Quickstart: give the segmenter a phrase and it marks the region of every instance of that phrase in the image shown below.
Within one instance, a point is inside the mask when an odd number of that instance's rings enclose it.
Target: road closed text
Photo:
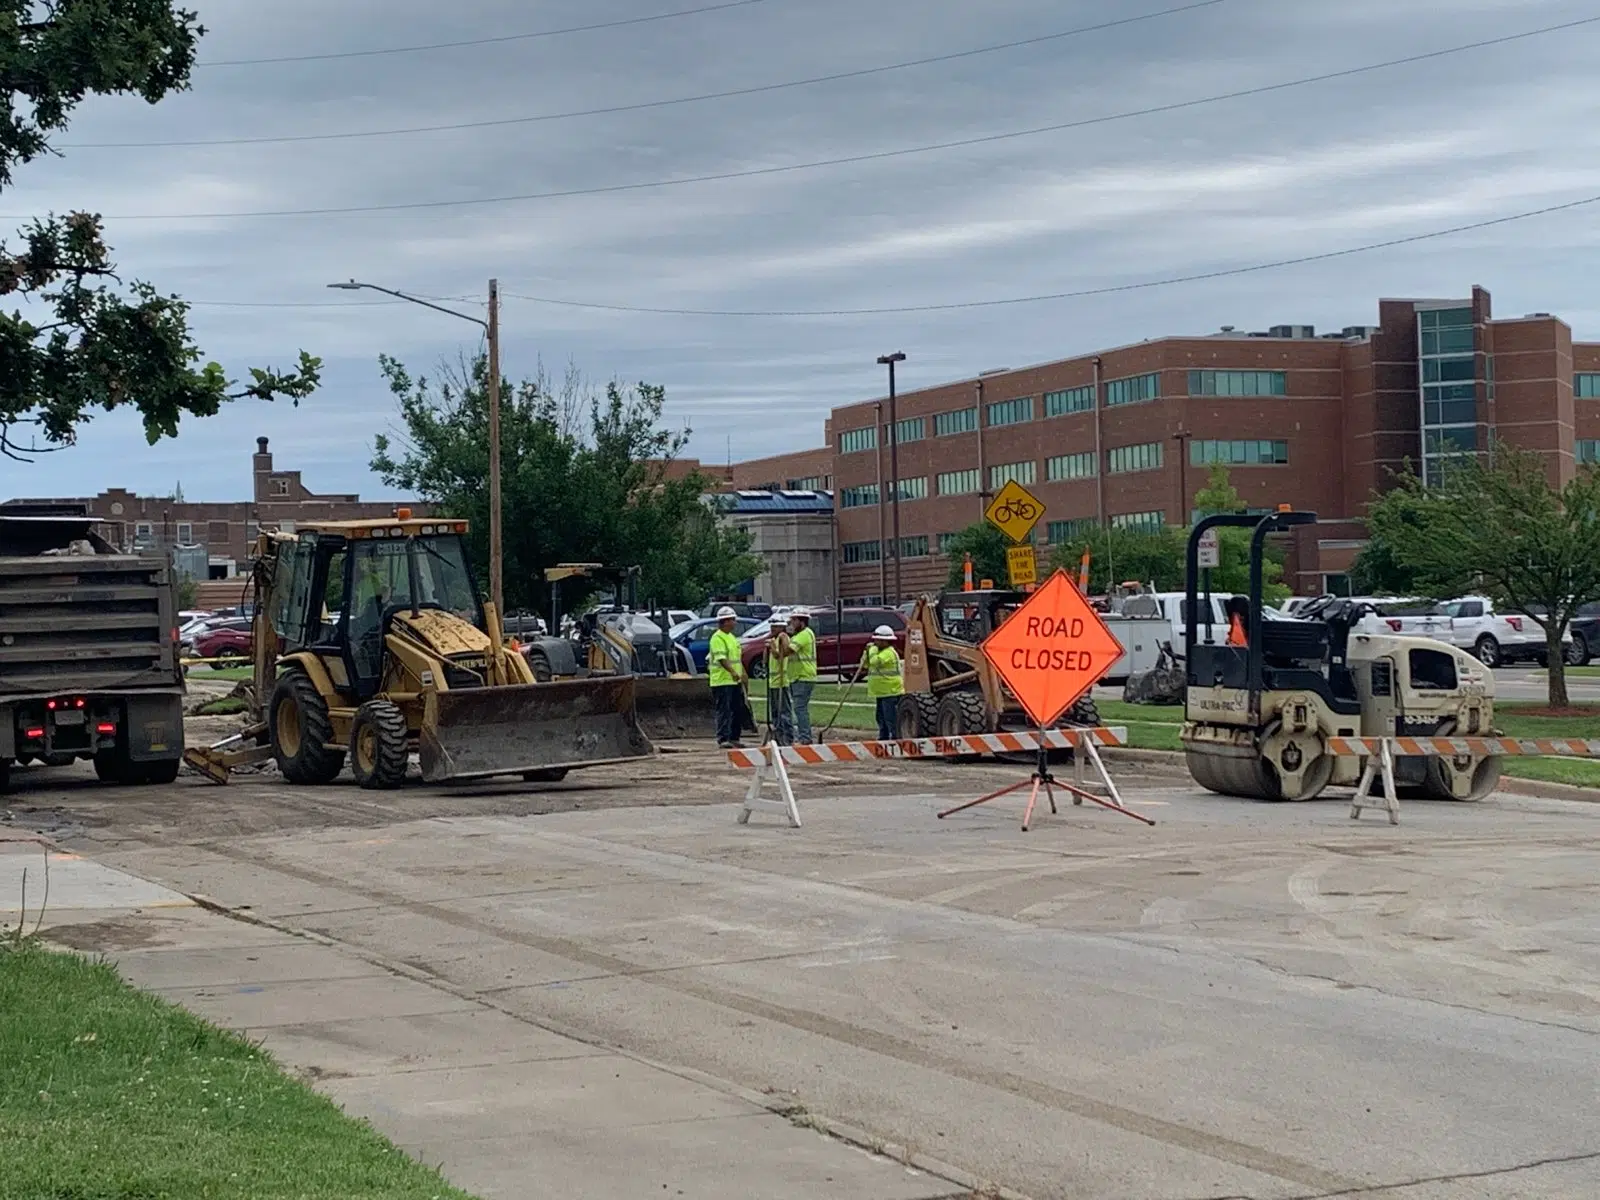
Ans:
[[[1027,637],[1045,642],[1055,641],[1057,645],[1039,644],[1015,647],[1010,650],[1010,667],[1025,671],[1090,672],[1094,670],[1094,657],[1092,651],[1072,645],[1083,640],[1086,632],[1085,622],[1080,618],[1060,618],[1047,616],[1025,616],[1025,632]]]

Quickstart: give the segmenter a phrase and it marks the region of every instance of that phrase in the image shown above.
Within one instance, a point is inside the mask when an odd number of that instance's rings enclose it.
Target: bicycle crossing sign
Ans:
[[[1014,480],[1009,480],[994,497],[985,511],[985,518],[1015,543],[1024,543],[1044,513],[1044,505],[1025,488]]]

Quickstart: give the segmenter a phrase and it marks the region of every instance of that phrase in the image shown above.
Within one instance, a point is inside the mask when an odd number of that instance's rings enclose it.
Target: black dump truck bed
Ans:
[[[0,515],[0,783],[4,783],[11,762],[61,765],[78,758],[93,759],[101,778],[117,782],[147,782],[173,775],[182,752],[183,675],[174,631],[176,600],[170,565],[164,556],[120,555],[96,535],[89,517]]]

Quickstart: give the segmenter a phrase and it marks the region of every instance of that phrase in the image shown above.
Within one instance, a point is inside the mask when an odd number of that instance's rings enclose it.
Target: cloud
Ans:
[[[505,362],[512,375],[575,361],[591,376],[666,383],[671,420],[695,427],[692,451],[708,459],[760,456],[819,444],[827,409],[881,392],[877,354],[904,348],[907,388],[1170,333],[1303,320],[1333,326],[1373,321],[1379,295],[1460,294],[1477,281],[1495,290],[1501,310],[1564,312],[1582,336],[1598,336],[1587,276],[1561,247],[1593,241],[1589,221],[1560,215],[1358,257],[1199,284],[1014,308],[868,317],[690,318],[539,305],[525,295],[671,308],[836,309],[957,302],[1159,279],[1399,237],[1600,192],[1588,109],[1597,26],[1284,91],[948,151],[743,179],[531,202],[315,217],[110,222],[123,271],[192,299],[199,344],[234,373],[308,349],[327,360],[326,387],[298,409],[243,402],[153,448],[124,413],[95,420],[77,448],[0,477],[0,493],[69,493],[113,484],[225,498],[248,492],[247,457],[260,434],[317,489],[384,492],[367,470],[372,438],[395,420],[374,360],[386,351],[421,369],[479,344],[473,327],[414,306],[373,304],[323,285],[350,277],[450,298],[477,315],[490,276],[505,289]],[[619,185],[877,152],[1098,117],[1266,85],[1593,15],[1580,0],[1353,0],[1340,6],[1228,0],[1206,9],[1015,50],[829,84],[592,117],[373,139],[161,149],[73,149],[23,169],[0,203],[11,214],[84,206],[117,215],[376,205]],[[63,144],[272,136],[495,120],[767,84],[1033,37],[1105,19],[1104,4],[1037,0],[815,0],[771,3],[593,33],[422,53],[198,70],[192,92],[152,107],[130,99],[87,102]],[[482,0],[466,9],[416,1],[201,0],[206,60],[340,51],[492,36],[663,12],[663,0]],[[340,306],[238,309],[217,302]]]

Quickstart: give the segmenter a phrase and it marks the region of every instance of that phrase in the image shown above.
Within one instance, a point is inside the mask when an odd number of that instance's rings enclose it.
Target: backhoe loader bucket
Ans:
[[[715,729],[715,702],[705,677],[669,677],[635,676],[638,724],[652,741],[713,737]]]
[[[429,783],[614,763],[653,755],[654,748],[638,723],[633,676],[621,676],[607,679],[585,679],[514,686],[474,688],[426,693],[420,740],[422,777]]]

